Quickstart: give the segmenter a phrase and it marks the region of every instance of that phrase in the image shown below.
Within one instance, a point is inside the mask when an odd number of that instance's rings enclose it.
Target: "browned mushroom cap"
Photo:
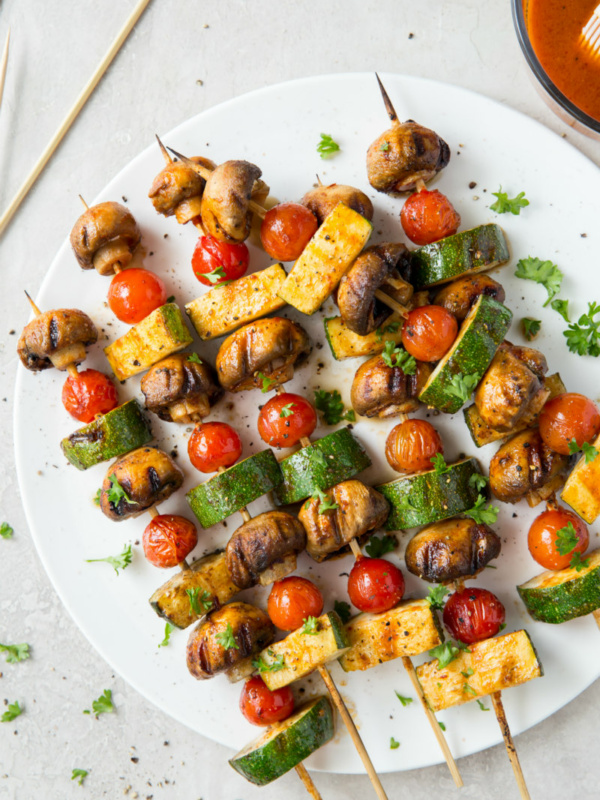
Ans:
[[[321,185],[308,191],[299,202],[308,208],[316,217],[320,226],[328,214],[341,202],[354,210],[370,221],[372,221],[374,212],[372,202],[364,192],[352,186],[335,184],[327,186]]]
[[[100,499],[100,506],[103,513],[115,522],[129,517],[136,516],[158,503],[166,499],[182,485],[184,478],[183,472],[169,455],[155,447],[142,447],[131,452],[114,463],[109,469],[103,481]]]
[[[235,392],[259,387],[263,388],[264,377],[271,382],[268,388],[274,388],[292,379],[295,366],[310,353],[311,347],[308,335],[300,325],[285,318],[275,317],[258,320],[241,328],[226,339],[218,351],[216,362],[218,378],[224,389]]]
[[[88,315],[78,309],[58,309],[42,313],[26,325],[18,342],[17,351],[23,365],[31,371],[40,371],[54,366],[60,370],[66,370],[70,364],[78,364],[85,360],[86,354],[85,347],[96,342],[98,337],[97,329]]]
[[[263,611],[247,603],[233,602],[212,613],[191,632],[187,647],[187,665],[190,672],[196,679],[203,680],[210,679],[219,673],[239,666],[240,662],[255,655],[272,643],[275,637],[274,625]]]
[[[434,132],[410,120],[393,126],[378,137],[370,146],[367,153],[367,173],[370,184],[377,190],[385,193],[396,192],[407,192],[415,189],[417,180],[428,181],[447,165],[450,159],[449,145]]]
[[[376,298],[375,294],[377,290],[383,291],[403,306],[409,302],[413,293],[413,287],[401,278],[397,268],[408,252],[404,244],[385,243],[368,248],[359,255],[341,281],[337,293],[337,302],[343,320],[350,330],[364,337],[375,330],[394,312],[387,305]]]
[[[208,178],[202,199],[201,213],[203,226],[208,234],[222,241],[233,243],[241,243],[250,235],[252,217],[249,206],[255,184],[260,178],[262,173],[259,167],[247,161],[234,160],[225,162],[217,167]]]
[[[493,530],[484,524],[478,524],[469,519],[449,519],[426,526],[411,539],[406,548],[405,559],[408,570],[428,582],[440,583],[476,575],[491,560],[499,555],[501,548],[501,540]]]
[[[84,269],[96,268],[101,275],[114,274],[114,266],[118,262],[123,269],[130,263],[133,252],[141,240],[140,230],[133,216],[127,208],[117,202],[104,202],[89,208],[79,217],[70,234],[70,242],[79,265]]]
[[[389,367],[381,356],[374,356],[365,362],[356,372],[351,389],[351,401],[354,409],[358,414],[370,417],[390,417],[416,410],[419,406],[418,396],[432,371],[431,365],[416,361],[416,372],[412,375],[406,375],[400,367]]]
[[[204,361],[190,359],[191,353],[179,353],[170,356],[155,364],[141,380],[141,390],[144,395],[146,408],[164,420],[187,424],[200,421],[209,414],[210,408],[222,395],[223,391],[218,382],[214,370]]]
[[[449,311],[460,321],[465,319],[471,307],[482,294],[491,297],[501,303],[505,301],[505,292],[501,284],[485,274],[477,274],[473,276],[468,276],[453,282],[439,290],[433,300],[433,304],[442,306]]]
[[[157,212],[168,217],[176,214],[179,222],[186,222],[191,218],[186,214],[187,219],[180,219],[182,203],[188,205],[190,200],[197,199],[199,204],[207,181],[190,166],[178,160],[168,163],[155,178],[148,194]],[[217,166],[212,160],[197,156],[190,160],[212,171]],[[200,204],[193,209],[196,215],[200,214]]]
[[[287,557],[301,552],[306,547],[306,533],[302,524],[296,517],[281,511],[271,511],[260,514],[238,528],[228,542],[226,550],[227,568],[235,584],[243,590],[257,584],[262,574]]]

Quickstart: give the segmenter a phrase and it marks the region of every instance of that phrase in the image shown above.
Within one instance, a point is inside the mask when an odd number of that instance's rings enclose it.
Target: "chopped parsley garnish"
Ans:
[[[384,362],[388,367],[395,368],[400,368],[405,375],[413,375],[416,371],[416,359],[406,351],[403,347],[396,345],[394,341],[387,341],[381,356]]]
[[[77,768],[73,768],[72,773],[71,780],[77,780],[79,785],[82,786],[84,781],[88,774],[88,770]]]
[[[175,301],[175,297],[176,296],[172,295],[168,297],[166,302],[169,303],[171,303]]]
[[[346,624],[349,620],[351,616],[351,607],[347,602],[343,601],[336,600],[334,604],[334,610],[338,615],[343,623]]]
[[[384,140],[381,144],[379,148],[379,150],[383,152],[387,152],[389,150],[390,146],[388,141]]]
[[[533,281],[539,283],[545,287],[548,294],[548,298],[544,304],[545,307],[560,290],[563,277],[563,274],[556,264],[548,260],[544,261],[536,257],[529,257],[518,261],[515,273],[516,277]]]
[[[447,388],[447,392],[451,395],[456,396],[464,404],[470,397],[472,392],[479,382],[480,376],[475,373],[464,376],[462,373],[457,373],[452,378]]]
[[[279,416],[281,418],[286,418],[293,415],[293,411],[292,408],[296,407],[296,403],[291,402],[285,405],[281,410]]]
[[[8,704],[8,710],[1,715],[0,720],[2,722],[9,722],[15,719],[22,714],[24,709],[19,705],[18,700],[13,703]]]
[[[557,311],[563,318],[567,322],[571,322],[568,313],[568,300],[553,299],[550,304],[553,310]]]
[[[227,650],[230,649],[234,649],[239,650],[239,645],[236,640],[230,623],[228,622],[225,630],[215,635],[215,639],[222,648]]]
[[[468,683],[464,683],[466,684],[463,684],[463,692],[471,694],[477,697],[477,693]]]
[[[25,643],[21,643],[19,644],[14,644],[10,645],[0,644],[0,652],[6,652],[6,663],[17,663],[30,658],[29,648],[29,644]]]
[[[499,508],[494,506],[490,503],[486,508],[483,507],[486,501],[484,497],[480,494],[472,508],[464,512],[465,515],[470,517],[478,524],[492,524],[496,522],[499,512]]]
[[[274,672],[282,670],[286,668],[286,665],[282,654],[276,655],[272,649],[268,649],[267,654],[274,659],[272,662],[268,663],[264,661],[262,656],[258,659],[252,661],[252,665],[261,673],[266,672]]]
[[[100,506],[101,502],[102,489],[98,489],[95,496],[93,501],[95,505]]]
[[[339,508],[338,504],[324,492],[320,489],[316,489],[312,495],[312,499],[321,501],[320,502],[318,510],[319,515],[325,514],[324,513],[329,510],[334,510]]]
[[[269,378],[259,371],[256,376],[262,381],[262,385],[261,389],[262,393],[267,393],[276,382],[275,380]]]
[[[526,317],[521,320],[523,334],[527,341],[532,341],[536,337],[539,332],[541,328],[541,321]]]
[[[529,205],[529,201],[526,199],[524,191],[520,192],[515,198],[509,198],[507,193],[502,192],[502,187],[500,186],[499,191],[491,194],[498,199],[490,206],[491,210],[499,214],[511,212],[514,215],[519,215],[522,208],[523,208]]]
[[[583,442],[581,446],[578,445],[574,436],[568,445],[570,454],[574,454],[580,452],[585,456],[585,463],[590,463],[597,457],[598,451],[595,446],[588,442]]]
[[[117,575],[119,575],[119,570],[124,569],[132,562],[132,546],[130,543],[129,545],[125,545],[123,551],[117,556],[110,556],[105,558],[95,559],[87,559],[86,563],[103,562],[109,563],[114,569]]]
[[[438,720],[438,724],[441,730],[444,732],[446,731],[446,725],[442,722]]]
[[[332,157],[337,152],[341,150],[339,144],[334,141],[332,137],[328,134],[321,133],[321,137],[316,149],[322,159],[326,159]]]
[[[199,357],[197,353],[193,353],[188,356],[187,361],[201,365],[203,363],[201,359]]]
[[[489,481],[489,477],[479,473],[475,473],[470,476],[469,481],[469,486],[476,488],[480,492],[484,489]]]
[[[459,641],[455,642],[447,641],[428,651],[430,656],[429,657],[438,659],[438,664],[437,669],[440,670],[444,668],[459,656],[460,652],[471,652],[467,646]]]
[[[112,474],[109,479],[111,486],[107,491],[107,495],[109,502],[113,504],[116,507],[122,499],[129,505],[139,505],[138,501],[133,501],[127,494],[126,492],[120,484],[115,474]]]
[[[378,327],[375,332],[376,336],[376,341],[381,342],[386,334],[391,334],[395,333],[399,330],[401,322],[395,321],[382,326]]]
[[[461,675],[467,679],[473,675],[474,673],[473,669],[470,666],[467,670],[463,671],[461,671]]]
[[[567,525],[557,531],[555,542],[556,551],[561,555],[567,555],[571,553],[579,543],[579,537],[571,521]]]
[[[213,604],[212,595],[207,590],[203,590],[200,595],[200,587],[196,587],[185,590],[189,600],[191,611],[197,615],[202,616],[212,608]]]
[[[450,471],[451,467],[446,462],[442,453],[436,453],[430,460],[434,468],[435,474],[440,475],[444,474]]]
[[[390,737],[390,749],[395,749],[399,748],[400,744],[399,742],[394,739],[394,737]]]
[[[346,411],[340,394],[338,390],[329,391],[321,390],[315,390],[315,405],[317,410],[321,412],[324,422],[328,425],[334,425],[344,420],[354,422],[356,417],[353,410]]]
[[[115,709],[112,699],[112,691],[109,689],[105,689],[103,693],[100,697],[93,701],[92,706],[92,710],[97,719],[100,714],[107,713],[113,713]],[[84,710],[83,714],[91,714],[90,710]]]
[[[401,703],[403,707],[405,707],[409,705],[413,702],[413,698],[405,696],[402,696],[398,691],[394,691],[398,699]]]
[[[489,707],[486,707],[481,700],[477,699],[476,701],[481,711],[488,711],[490,710]]]
[[[598,329],[600,326],[600,320],[595,321],[594,316],[600,312],[600,305],[595,302],[590,302],[588,305],[588,311],[579,317],[577,323],[571,323],[563,334],[567,341],[567,346],[570,351],[582,355],[588,355],[596,357],[600,354],[600,334]]]
[[[169,622],[166,621],[163,641],[157,646],[161,647],[165,647],[169,645],[170,641],[170,636],[174,629],[175,631],[175,626]]]
[[[579,572],[588,567],[590,562],[590,557],[583,559],[582,560],[581,555],[578,551],[574,551],[570,563],[570,567],[575,569],[578,573]]]
[[[396,549],[398,543],[396,538],[392,535],[384,534],[381,538],[376,536],[371,537],[365,547],[365,549],[368,555],[373,558],[381,558],[387,553]]]
[[[426,599],[432,610],[439,609],[437,610],[442,610],[444,606],[443,600],[448,593],[449,595],[449,590],[444,585],[440,584],[431,587],[428,595]]]
[[[14,531],[12,527],[6,522],[2,522],[0,526],[0,535],[3,539],[7,539],[12,538]]]
[[[309,635],[317,635],[320,631],[320,624],[315,616],[308,616],[305,620],[302,628],[301,633]]]
[[[213,285],[218,283],[224,278],[226,278],[226,273],[223,267],[218,267],[211,272],[205,273],[200,273],[201,277],[206,279]]]

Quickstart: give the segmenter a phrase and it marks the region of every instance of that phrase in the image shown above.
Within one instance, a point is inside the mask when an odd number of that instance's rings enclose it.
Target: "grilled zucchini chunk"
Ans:
[[[417,667],[417,675],[428,704],[433,712],[468,702],[489,694],[516,686],[543,675],[543,669],[529,635],[524,629],[472,644],[445,667],[440,669],[436,659]]]
[[[224,393],[218,382],[214,370],[195,354],[185,353],[177,353],[156,363],[142,379],[141,388],[145,398],[145,407],[163,420],[186,424],[200,421],[209,414],[211,408]]]
[[[383,351],[387,342],[392,341],[396,345],[401,343],[403,319],[394,312],[385,322],[382,326],[372,333],[365,336],[361,336],[351,331],[339,315],[324,319],[325,335],[335,360],[343,360],[356,357],[377,355]]]
[[[41,313],[26,325],[18,341],[17,352],[24,367],[31,371],[37,372],[54,367],[64,372],[70,364],[79,364],[86,359],[86,346],[93,344],[97,341],[98,333],[94,323],[88,315],[77,309],[57,309]]]
[[[430,364],[423,362],[416,362],[415,374],[405,374],[399,366],[389,367],[381,356],[374,356],[361,365],[354,377],[351,389],[351,403],[357,414],[364,416],[385,418],[409,413],[418,409],[420,405],[419,396],[433,371]]]
[[[504,303],[505,297],[505,292],[502,285],[483,272],[478,274],[465,276],[440,289],[433,298],[433,303],[443,307],[455,316],[457,320],[461,321],[465,319],[470,309],[481,294],[485,294],[500,303]]]
[[[568,504],[589,524],[593,523],[600,514],[600,458],[595,458],[588,463],[583,455],[578,461],[567,479],[561,495],[562,499]],[[600,436],[592,443],[596,449],[600,451]]]

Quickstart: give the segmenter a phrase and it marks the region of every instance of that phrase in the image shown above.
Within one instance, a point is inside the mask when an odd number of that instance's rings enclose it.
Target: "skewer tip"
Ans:
[[[156,139],[164,159],[167,164],[172,163],[172,159],[167,149],[157,134],[155,134]]]
[[[378,73],[375,73],[376,78],[380,89],[385,107],[389,117],[392,123],[399,124],[399,120],[392,103],[379,77]]]
[[[87,211],[88,209],[89,211],[89,207],[88,205],[80,193],[78,196],[81,202]]]

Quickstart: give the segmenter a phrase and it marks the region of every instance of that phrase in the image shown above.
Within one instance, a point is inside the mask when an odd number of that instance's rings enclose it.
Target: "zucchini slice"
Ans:
[[[176,303],[168,303],[158,308],[140,322],[135,325],[124,335],[103,349],[117,380],[122,381],[146,370],[166,357],[182,350],[193,342],[181,311]]]
[[[554,624],[558,624],[591,613],[600,607],[600,549],[588,553],[589,564],[579,571],[570,567],[557,571],[546,571],[516,588],[531,617],[538,621]]]
[[[390,502],[391,510],[385,526],[386,530],[402,530],[435,522],[463,513],[473,507],[480,493],[472,480],[472,476],[481,474],[478,462],[473,458],[468,458],[450,465],[449,471],[443,474],[436,473],[434,469],[399,478],[392,482],[374,487]]]
[[[410,253],[411,273],[411,282],[416,290],[455,280],[461,277],[500,266],[508,262],[510,255],[507,241],[501,227],[495,224],[486,224],[445,238],[434,243],[423,246]]]
[[[320,439],[279,462],[284,481],[274,490],[274,497],[277,505],[287,505],[303,500],[310,496],[318,489],[323,491],[354,476],[371,465],[371,460],[359,442],[354,437],[347,426]]]
[[[79,429],[61,441],[61,448],[68,461],[80,470],[85,470],[99,463],[125,454],[150,442],[153,438],[151,428],[137,401],[132,399],[92,421],[87,425]]]
[[[322,746],[334,737],[334,718],[332,705],[327,697],[321,696],[301,706],[291,717],[268,728],[265,733],[245,747],[229,761],[230,765],[251,783],[261,786],[267,785],[295,767]]]
[[[258,661],[261,665],[260,674],[268,688],[272,691],[287,685],[313,672],[316,668],[342,656],[349,647],[348,637],[342,622],[336,612],[329,612],[316,618],[317,634],[304,633],[302,627],[292,632],[286,638],[275,643],[261,652]]]
[[[186,496],[190,506],[203,528],[207,528],[225,519],[251,502],[277,487],[283,480],[281,469],[271,449],[267,449],[259,452],[236,464],[189,491]]]
[[[528,414],[523,422],[518,423],[510,432],[500,432],[488,426],[481,417],[477,408],[474,404],[463,410],[464,418],[472,438],[477,448],[493,442],[507,438],[518,432],[537,425],[537,420],[541,411],[541,407],[533,418]],[[550,393],[547,397],[545,402],[562,393],[566,392],[566,388],[559,374],[555,373],[546,377],[544,386]]]
[[[155,612],[170,623],[181,629],[186,628],[209,612],[229,602],[240,590],[232,581],[226,565],[225,552],[216,552],[208,555],[192,563],[189,570],[180,571],[154,592],[149,601]],[[196,607],[205,612],[198,615],[192,607],[188,590],[195,593],[197,598]]]
[[[404,601],[391,610],[377,614],[360,614],[349,621],[345,626],[351,648],[339,660],[344,671],[366,670],[379,664],[400,657],[417,655],[441,644],[444,638],[437,616],[426,599]]]
[[[456,340],[450,350],[438,364],[418,397],[423,403],[450,414],[456,413],[466,401],[452,392],[452,380],[456,375],[469,376],[475,375],[478,383],[492,360],[510,325],[512,313],[509,309],[486,295],[481,295],[469,312],[462,325]]]
[[[308,244],[288,275],[279,292],[279,297],[305,314],[310,315],[314,314],[332,293],[347,270],[361,251],[371,235],[373,226],[369,221],[343,203],[339,203],[327,216]]]
[[[382,324],[381,328],[365,336],[361,336],[350,330],[340,316],[326,318],[324,324],[326,337],[334,358],[340,360],[362,356],[370,356],[379,354],[383,351],[387,342],[391,341],[398,345],[401,341],[403,319],[395,313]]]
[[[566,481],[561,497],[580,516],[589,524],[593,523],[600,514],[600,456],[586,464],[586,459],[583,455],[578,461]],[[596,449],[600,451],[600,436],[592,443]]]
[[[530,638],[525,629],[481,641],[469,646],[469,650],[460,653],[458,657],[443,668],[439,670],[437,658],[416,668],[417,675],[431,710],[435,712],[476,699],[476,698],[513,687],[543,675],[543,669]]]
[[[286,273],[281,264],[274,264],[268,268],[240,278],[228,284],[216,286],[200,297],[185,306],[186,311],[201,340],[211,340],[229,333],[242,326],[282,308],[286,303],[277,294],[286,278]]]

